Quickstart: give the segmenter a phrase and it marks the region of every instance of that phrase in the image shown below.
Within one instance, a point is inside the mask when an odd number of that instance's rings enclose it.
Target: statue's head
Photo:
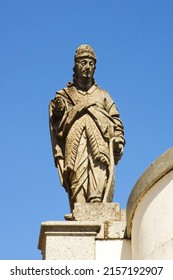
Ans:
[[[88,45],[84,44],[80,46],[76,49],[76,52],[74,58],[75,63],[80,59],[86,57],[93,59],[96,64],[96,55],[92,47]]]
[[[79,77],[80,74],[82,77],[82,72],[84,80],[86,78],[87,80],[87,77],[84,77],[85,71],[88,71],[88,79],[93,79],[94,72],[96,68],[96,55],[92,47],[88,45],[84,44],[84,45],[79,46],[76,50],[75,54],[74,59],[75,64],[73,69],[74,73],[73,77],[74,79]],[[88,70],[86,69],[87,67],[88,69]]]

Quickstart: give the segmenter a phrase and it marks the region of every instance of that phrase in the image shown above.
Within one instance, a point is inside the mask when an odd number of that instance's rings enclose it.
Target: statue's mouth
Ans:
[[[85,70],[84,72],[83,70],[83,75],[86,76],[90,77],[91,75],[91,71]]]

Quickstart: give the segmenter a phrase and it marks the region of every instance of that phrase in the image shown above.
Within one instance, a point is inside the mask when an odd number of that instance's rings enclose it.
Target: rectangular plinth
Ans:
[[[73,216],[74,220],[79,221],[96,221],[100,222],[111,221],[119,221],[121,218],[121,212],[119,203],[75,203],[73,212]]]
[[[98,224],[79,222],[81,223],[75,222],[46,222],[41,224],[41,228],[38,248],[42,251],[43,259],[50,260],[91,260],[95,259],[95,238],[97,234],[100,230],[100,225]]]

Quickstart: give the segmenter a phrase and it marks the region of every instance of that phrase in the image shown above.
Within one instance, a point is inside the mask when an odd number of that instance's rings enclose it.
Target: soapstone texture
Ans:
[[[52,146],[55,164],[58,170],[61,184],[68,193],[71,211],[73,211],[75,203],[103,203],[112,202],[114,191],[114,166],[118,163],[122,156],[125,143],[124,134],[124,128],[119,113],[115,104],[108,92],[100,88],[96,83],[94,78],[94,74],[96,67],[96,55],[93,49],[87,45],[81,45],[76,51],[74,58],[74,69],[73,81],[67,84],[65,88],[56,92],[55,98],[51,100],[49,108],[50,116],[50,130]]]

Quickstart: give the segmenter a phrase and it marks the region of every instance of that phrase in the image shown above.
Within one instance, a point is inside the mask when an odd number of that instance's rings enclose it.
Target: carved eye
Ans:
[[[83,66],[85,66],[86,62],[84,60],[79,63]]]

